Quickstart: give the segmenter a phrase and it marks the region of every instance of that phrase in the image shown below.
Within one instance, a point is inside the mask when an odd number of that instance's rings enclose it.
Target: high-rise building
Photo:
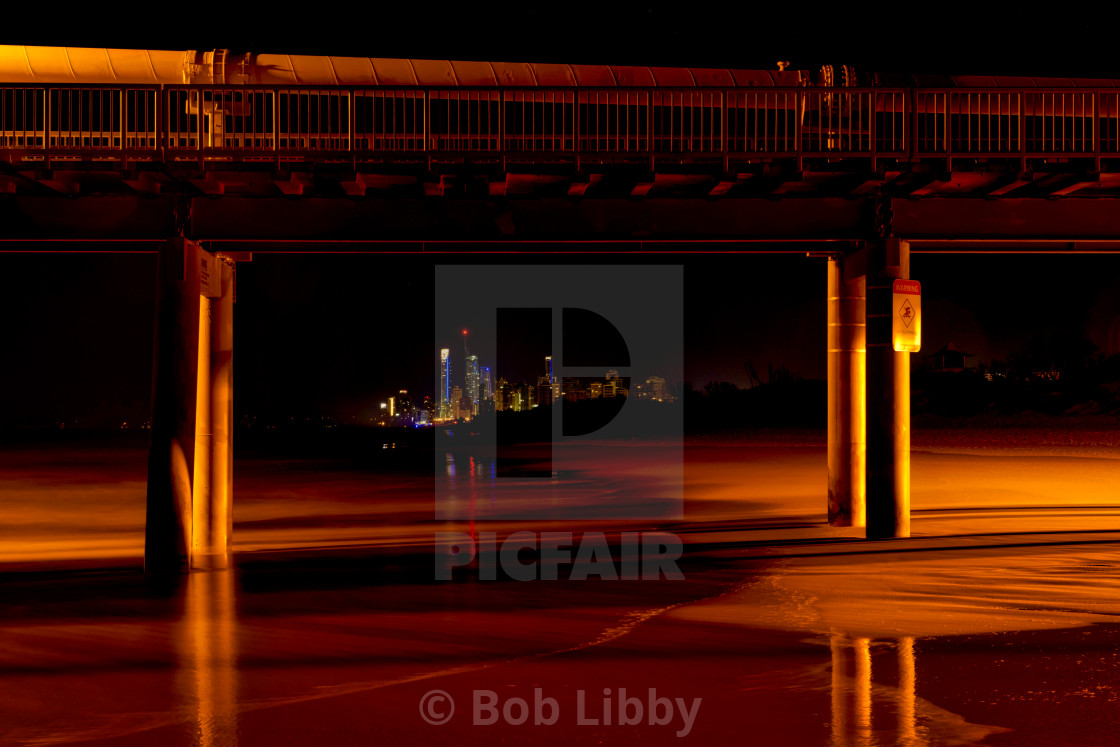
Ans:
[[[553,368],[552,361],[552,356],[546,356],[545,360],[547,381],[550,386],[551,391],[547,394],[550,403],[555,402],[560,399],[561,391],[561,386]],[[542,395],[539,402],[544,403],[544,398]]]
[[[464,395],[470,398],[472,403],[472,414],[478,414],[477,404],[479,398],[480,382],[480,375],[478,359],[477,355],[467,355],[465,359],[464,380]]]
[[[451,389],[448,407],[449,413],[448,417],[452,418],[456,418],[460,417],[460,410],[463,393],[461,388],[457,386]]]
[[[510,393],[511,388],[507,380],[503,378],[499,378],[497,382],[495,393],[495,410],[500,412],[511,409]]]
[[[553,390],[554,384],[550,381],[548,376],[540,376],[536,387],[537,397],[537,403],[541,405],[551,405],[554,403]]]
[[[488,367],[482,367],[481,372],[481,377],[482,381],[481,385],[482,391],[482,400],[492,400],[494,396],[494,391],[493,382],[491,374],[491,369]]]
[[[451,389],[450,350],[444,347],[440,352],[439,385],[439,402],[438,417],[447,419],[451,417]]]

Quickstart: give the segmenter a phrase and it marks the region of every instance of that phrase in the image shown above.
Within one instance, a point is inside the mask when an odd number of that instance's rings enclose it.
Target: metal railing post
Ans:
[[[280,91],[275,88],[272,93],[272,148],[275,155],[275,167],[279,172],[280,164],[279,135],[279,99]]]
[[[871,156],[870,163],[872,172],[877,171],[877,155],[878,151],[877,144],[877,94],[872,90],[869,94],[869,122],[870,152]]]
[[[197,88],[194,92],[197,97],[197,109],[198,113],[196,121],[196,131],[197,155],[204,169],[204,157],[202,153],[204,136],[206,133],[206,116],[205,112],[203,90]]]
[[[943,98],[944,104],[944,144],[945,154],[946,172],[951,174],[952,168],[952,136],[951,113],[950,115],[952,97],[952,93],[946,93]]]
[[[803,171],[803,147],[802,136],[803,124],[802,120],[805,115],[806,105],[806,91],[798,90],[795,94],[795,104],[796,108],[794,122],[794,142],[796,158],[796,168],[798,172]]]
[[[431,135],[430,110],[430,92],[426,88],[423,93],[423,123],[424,149],[426,156],[426,163],[427,171],[431,172],[431,145],[430,141]]]
[[[167,118],[165,112],[168,106],[166,89],[164,85],[160,84],[157,90],[154,103],[155,111],[155,120],[154,125],[156,141],[156,148],[160,155],[160,160],[165,165],[167,161],[167,136],[164,130]]]
[[[119,89],[120,100],[119,105],[119,116],[120,120],[119,125],[121,169],[124,170],[126,165],[126,159],[125,155],[126,145],[126,113],[127,89]]]
[[[356,105],[356,93],[352,88],[347,92],[348,100],[349,137],[348,140],[351,157],[351,164],[352,168],[356,173],[356,164],[357,160],[355,132],[356,120],[355,103]]]
[[[1096,90],[1091,93],[1093,98],[1092,115],[1093,140],[1094,154],[1094,171],[1098,173],[1101,171],[1101,146],[1099,122],[1099,102],[1101,94],[1100,90]]]
[[[729,92],[725,90],[720,93],[721,97],[721,136],[722,162],[722,167],[724,174],[729,173],[729,151],[728,124],[729,117],[728,106]]]
[[[497,91],[498,111],[498,145],[501,171],[505,174],[507,167],[506,129],[505,116],[505,109],[503,97],[503,91]],[[555,96],[554,98],[554,108],[555,106]]]
[[[581,136],[579,110],[579,95],[578,90],[572,90],[572,114],[573,124],[572,128],[573,138],[573,149],[575,153],[576,161],[575,161],[577,175],[582,167],[580,138]]]
[[[44,115],[43,130],[44,160],[46,168],[50,168],[50,116],[51,112],[50,105],[50,87],[45,87],[44,92],[43,115]]]
[[[910,103],[910,129],[909,136],[910,140],[908,149],[911,162],[917,162],[919,158],[918,117],[918,90],[911,87],[908,98]],[[906,118],[904,115],[904,123]]]

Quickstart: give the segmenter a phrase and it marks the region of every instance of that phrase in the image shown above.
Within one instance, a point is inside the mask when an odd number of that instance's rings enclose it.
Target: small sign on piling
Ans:
[[[892,331],[893,349],[897,352],[916,352],[920,351],[921,335],[921,287],[919,281],[904,279],[894,279],[893,284],[893,318]]]
[[[199,262],[200,295],[209,298],[216,298],[221,296],[221,272],[218,259],[212,254],[200,248],[198,252]]]

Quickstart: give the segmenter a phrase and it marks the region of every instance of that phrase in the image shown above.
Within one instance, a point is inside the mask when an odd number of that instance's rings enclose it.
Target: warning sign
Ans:
[[[916,352],[920,351],[921,335],[921,287],[919,281],[900,279],[895,279],[893,283],[893,305],[894,311],[892,329],[893,349],[898,352]]]
[[[199,248],[198,253],[199,263],[200,295],[209,298],[221,297],[221,270],[217,259],[211,253]]]

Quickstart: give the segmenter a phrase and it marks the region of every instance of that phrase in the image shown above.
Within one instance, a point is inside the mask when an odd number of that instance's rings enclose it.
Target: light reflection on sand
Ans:
[[[236,634],[234,595],[234,575],[231,571],[193,572],[186,579],[184,615],[176,633],[176,649],[179,659],[177,685],[183,719],[191,724],[196,747],[236,747],[238,706]]]
[[[923,747],[977,744],[990,735],[1008,731],[1002,727],[971,723],[917,696],[917,672],[915,639],[907,636],[885,641],[835,632],[829,636],[831,656],[829,689],[831,698],[829,747],[871,747],[875,745],[896,745],[900,747]],[[896,687],[883,682],[897,681]]]

